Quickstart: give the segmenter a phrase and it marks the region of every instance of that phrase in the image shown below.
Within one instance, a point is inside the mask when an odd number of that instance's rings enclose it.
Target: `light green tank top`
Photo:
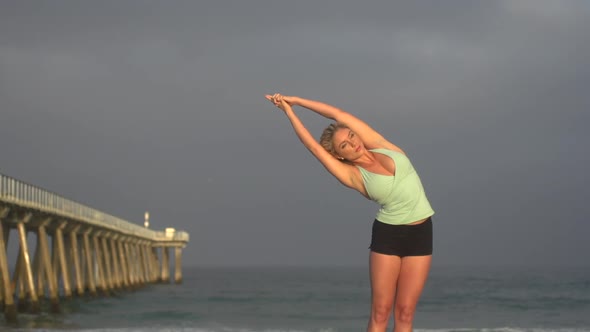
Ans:
[[[434,213],[426,196],[420,179],[409,159],[402,153],[386,149],[373,149],[372,152],[379,153],[389,156],[395,163],[395,176],[377,174],[370,172],[359,166],[357,166],[360,170],[367,193],[371,199],[381,205],[376,217],[377,220],[389,224],[401,225],[410,223],[421,220],[433,215]]]

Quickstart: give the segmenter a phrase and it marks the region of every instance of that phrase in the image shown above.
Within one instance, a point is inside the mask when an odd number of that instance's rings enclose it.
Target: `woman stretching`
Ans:
[[[414,313],[429,272],[432,255],[432,224],[431,217],[434,213],[426,196],[419,177],[403,150],[387,140],[367,124],[349,113],[327,104],[298,97],[275,94],[266,96],[273,104],[283,111],[290,121],[296,134],[308,150],[322,163],[324,167],[344,185],[356,190],[366,197],[381,205],[373,224],[369,259],[372,302],[370,318],[366,331],[385,331],[392,311],[394,315],[394,332],[412,331]],[[300,106],[336,122],[330,125],[324,130],[318,143],[304,126],[291,107]]]

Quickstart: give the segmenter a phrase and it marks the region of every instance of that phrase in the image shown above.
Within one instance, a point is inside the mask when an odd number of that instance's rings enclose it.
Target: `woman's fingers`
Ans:
[[[274,95],[265,95],[265,98],[270,101],[276,106],[278,106],[278,103],[276,98],[276,94]]]
[[[282,96],[278,93],[276,93],[273,97],[273,101],[276,106],[279,106],[281,102],[282,98]]]
[[[275,106],[280,107],[280,105],[284,102],[286,103],[283,96],[279,93],[276,93],[271,96],[272,95],[265,95],[266,99],[267,99],[272,102]]]

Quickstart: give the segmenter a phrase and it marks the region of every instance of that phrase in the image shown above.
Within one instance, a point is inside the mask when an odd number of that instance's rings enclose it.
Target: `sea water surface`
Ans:
[[[189,332],[348,332],[365,330],[369,312],[370,286],[366,267],[229,267],[223,268],[184,268],[184,281],[181,285],[165,284],[151,285],[134,292],[124,291],[109,297],[75,299],[61,302],[62,314],[20,315],[18,326],[8,326],[0,317],[0,331],[134,332],[139,331],[166,332],[178,331]],[[590,332],[590,268],[460,267],[438,267],[434,266],[420,302],[415,319],[415,331],[510,332],[531,331]]]

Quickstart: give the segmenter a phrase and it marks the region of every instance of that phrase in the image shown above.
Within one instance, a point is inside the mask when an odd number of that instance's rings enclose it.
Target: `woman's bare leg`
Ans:
[[[382,332],[386,331],[387,325],[393,308],[396,290],[396,285],[401,265],[401,260],[399,256],[381,254],[371,251],[369,260],[372,297],[372,302],[370,319],[368,325],[367,332]]]
[[[399,277],[397,281],[397,292],[395,302],[394,316],[395,320],[395,325],[394,332],[407,332],[412,331],[414,314],[418,301],[427,279],[431,263],[432,255],[426,256],[408,256],[401,259],[401,267],[399,270]]]

